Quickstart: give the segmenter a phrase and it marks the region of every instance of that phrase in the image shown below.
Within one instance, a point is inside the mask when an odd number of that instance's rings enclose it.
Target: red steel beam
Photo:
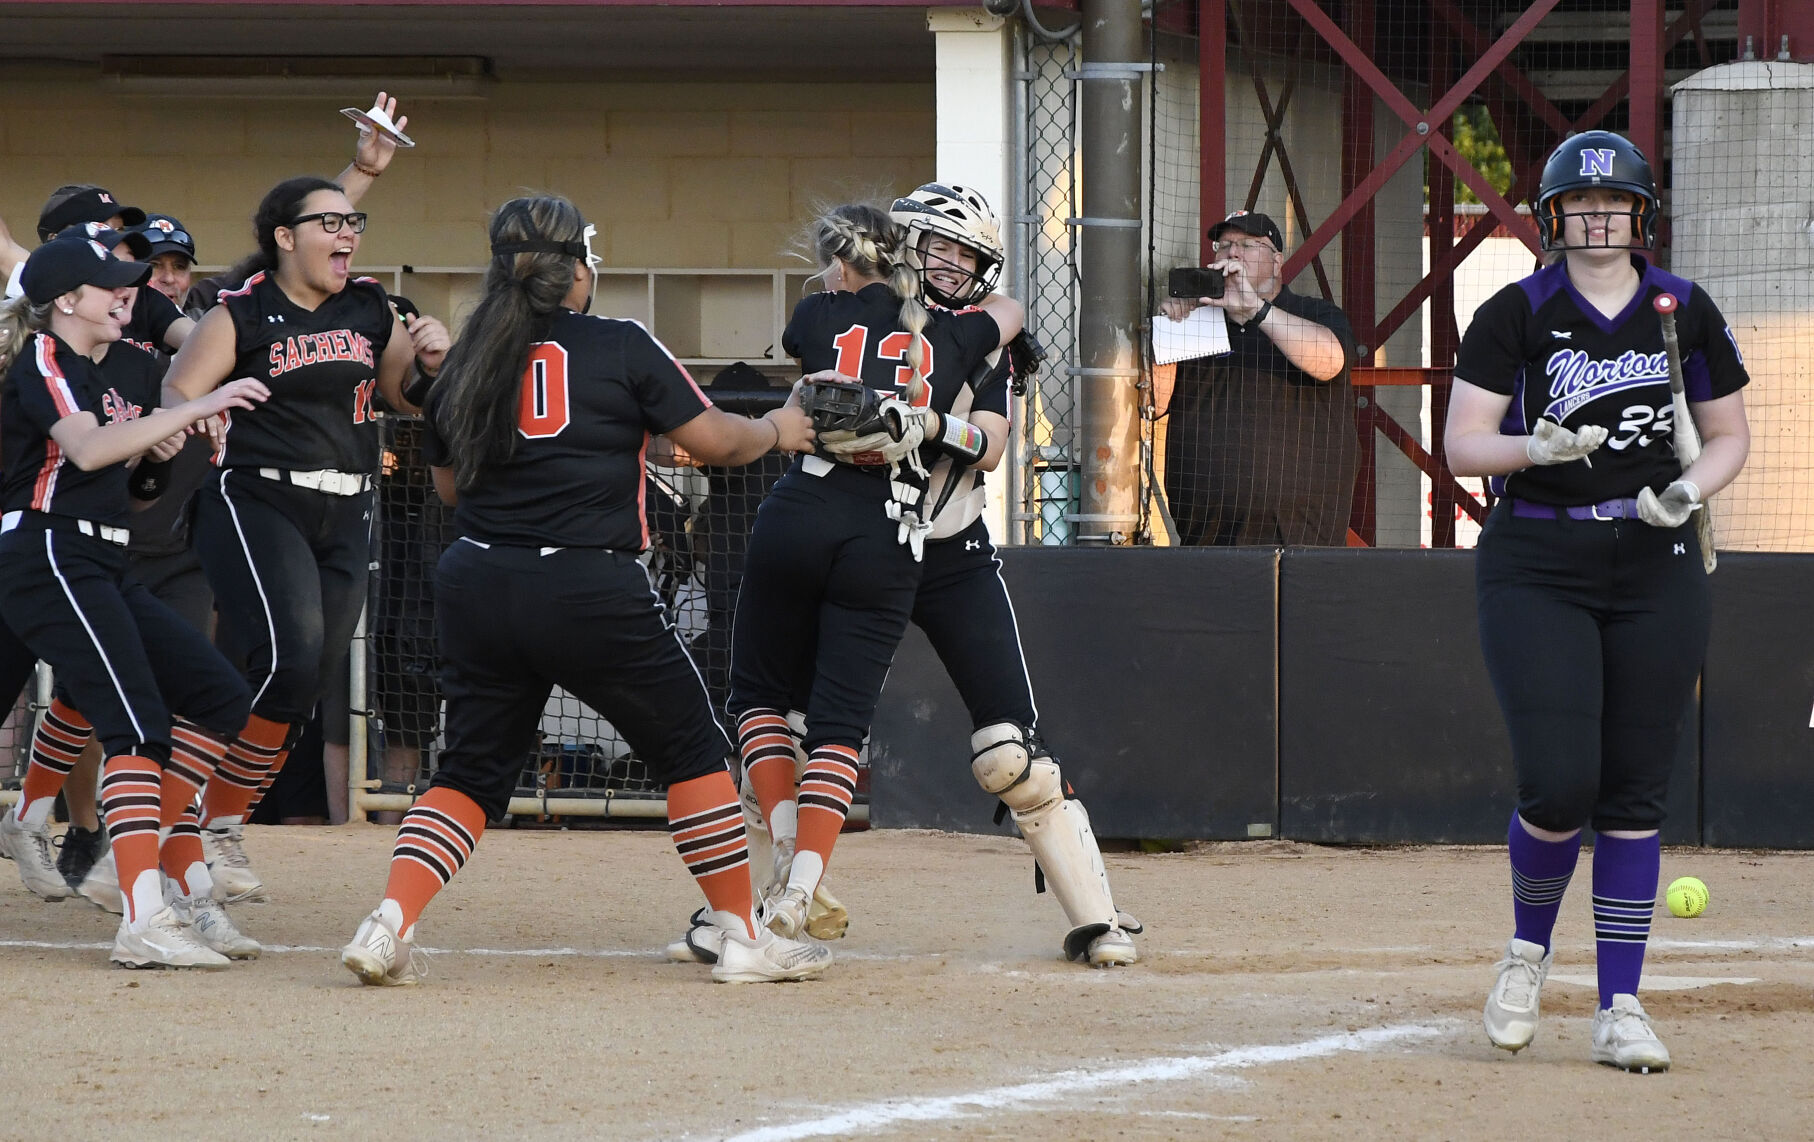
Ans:
[[[1567,116],[1558,108],[1517,68],[1503,60],[1494,70],[1494,74],[1528,105],[1547,124],[1560,135],[1573,134],[1573,127]],[[1454,6],[1452,0],[1431,0],[1440,24],[1445,24],[1459,35],[1468,51],[1477,55],[1485,53],[1490,48],[1490,41],[1468,17]],[[1433,80],[1432,90],[1440,86]]]
[[[1213,224],[1226,216],[1226,90],[1225,73],[1227,52],[1225,0],[1198,0],[1199,36],[1200,264],[1206,265],[1214,260],[1208,233]]]
[[[1629,138],[1655,163],[1661,164],[1661,121],[1664,72],[1664,23],[1663,0],[1630,0],[1630,69]]]

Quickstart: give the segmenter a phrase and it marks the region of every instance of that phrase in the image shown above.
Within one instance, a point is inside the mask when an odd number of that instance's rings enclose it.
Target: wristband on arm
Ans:
[[[940,433],[934,442],[940,450],[952,456],[961,464],[973,465],[979,462],[988,450],[989,442],[985,432],[980,428],[950,413],[943,413],[941,417]]]

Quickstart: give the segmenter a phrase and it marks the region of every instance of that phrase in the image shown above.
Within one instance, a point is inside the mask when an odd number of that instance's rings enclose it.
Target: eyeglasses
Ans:
[[[309,221],[320,221],[323,231],[330,234],[339,232],[344,224],[350,225],[354,234],[362,234],[366,228],[368,216],[365,212],[344,213],[338,212],[320,212],[299,216],[288,225],[293,229]]]
[[[1276,252],[1270,242],[1262,241],[1247,241],[1241,242],[1229,241],[1215,242],[1212,248],[1217,255],[1225,255],[1234,253],[1238,251],[1250,253],[1271,253]]]

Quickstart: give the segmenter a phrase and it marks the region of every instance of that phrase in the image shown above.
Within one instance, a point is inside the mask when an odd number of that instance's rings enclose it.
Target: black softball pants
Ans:
[[[1030,731],[1036,726],[1037,714],[1012,603],[1001,575],[1001,565],[984,522],[979,519],[954,537],[926,543],[923,576],[915,600],[911,619],[926,635],[970,712],[973,728],[1010,721]]]
[[[432,786],[453,788],[476,801],[491,820],[502,816],[527,761],[552,687],[559,685],[608,720],[664,786],[723,771],[732,746],[712,713],[704,682],[680,641],[672,616],[656,594],[643,567],[633,555],[600,549],[484,546],[464,538],[451,545],[436,567],[435,598],[446,701],[445,741]]]
[[[242,664],[253,693],[252,712],[271,721],[300,725],[308,720],[323,690],[327,668],[345,652],[364,603],[370,558],[371,491],[344,497],[267,479],[248,469],[218,471],[197,493],[193,528],[194,542],[221,612],[223,641]]]
[[[866,737],[893,657],[913,610],[922,567],[898,540],[898,525],[884,515],[880,478],[836,469],[823,479],[796,471],[783,478],[759,508],[746,559],[732,631],[730,712],[739,719],[754,708],[787,709],[806,693],[806,751],[831,743],[859,751]]]
[[[60,688],[91,723],[108,756],[134,755],[162,764],[169,760],[171,711],[222,737],[233,737],[244,724],[251,701],[247,685],[205,637],[129,575],[126,549],[100,538],[81,534],[52,517],[29,515],[20,526],[0,536],[0,617],[25,646],[52,666]]]
[[[1663,823],[1670,774],[1706,651],[1710,629],[1710,593],[1691,522],[1677,529],[1659,529],[1637,520],[1536,519],[1513,516],[1510,501],[1501,501],[1484,528],[1477,550],[1478,619],[1484,657],[1510,734],[1518,782],[1519,813],[1530,825],[1560,833],[1591,824],[1596,831],[1656,829]]]

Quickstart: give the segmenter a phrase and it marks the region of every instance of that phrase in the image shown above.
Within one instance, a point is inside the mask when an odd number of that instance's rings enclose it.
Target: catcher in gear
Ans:
[[[1670,1057],[1636,999],[1659,871],[1659,845],[1670,775],[1708,642],[1712,606],[1691,517],[1698,501],[1726,486],[1742,468],[1750,441],[1741,391],[1749,380],[1730,329],[1706,291],[1647,262],[1658,229],[1656,183],[1643,153],[1620,135],[1596,130],[1568,138],[1547,161],[1534,207],[1543,247],[1562,256],[1487,300],[1469,326],[1458,357],[1446,432],[1449,463],[1458,475],[1489,475],[1498,501],[1477,544],[1478,614],[1483,654],[1507,722],[1518,779],[1518,802],[1508,828],[1515,928],[1484,1010],[1486,1036],[1499,1048],[1516,1052],[1533,1041],[1556,918],[1575,866],[1584,825],[1596,830],[1592,885],[1600,997],[1590,1048],[1594,1060],[1629,1070],[1667,1070]],[[1654,300],[1665,293],[1681,300],[1678,328],[1686,395],[1705,447],[1685,471],[1675,449],[1669,356]]]
[[[925,458],[931,471],[934,512],[911,617],[930,639],[969,708],[973,724],[972,773],[986,791],[999,797],[1032,847],[1044,885],[1051,887],[1071,926],[1063,944],[1068,958],[1102,966],[1133,963],[1138,955],[1129,933],[1141,931],[1138,921],[1116,910],[1084,805],[1069,796],[1057,764],[1036,737],[1038,715],[1022,654],[1015,616],[981,512],[985,500],[981,474],[996,467],[1007,443],[1011,393],[1024,386],[1042,353],[1028,334],[1020,331],[1003,349],[954,384],[933,383]],[[893,203],[892,217],[907,231],[923,300],[935,325],[981,308],[1021,313],[1017,303],[989,292],[999,277],[1003,254],[994,214],[979,194],[963,187],[929,183]],[[889,439],[881,404],[827,383],[805,386],[802,407],[813,408],[822,448],[833,431],[868,432],[877,444]],[[770,719],[763,726],[766,746],[778,761],[812,719]],[[809,934],[842,934],[845,911],[814,899],[806,921]],[[711,955],[710,934],[697,926],[669,950],[676,958],[701,959]],[[751,820],[751,836],[759,835],[761,823]]]
[[[826,289],[799,302],[784,333],[783,346],[809,374],[798,398],[822,427],[818,454],[800,457],[764,501],[751,536],[733,631],[730,710],[737,719],[740,757],[774,847],[765,916],[771,929],[788,936],[799,935],[855,792],[858,760],[894,652],[911,614],[922,568],[927,457],[940,421],[935,405],[945,391],[954,392],[1021,327],[1021,308],[1006,299],[960,313],[933,314],[923,303],[906,231],[874,206],[847,204],[827,213],[813,225],[812,243]],[[806,762],[796,779],[795,751],[785,714],[794,705],[804,709]]]

